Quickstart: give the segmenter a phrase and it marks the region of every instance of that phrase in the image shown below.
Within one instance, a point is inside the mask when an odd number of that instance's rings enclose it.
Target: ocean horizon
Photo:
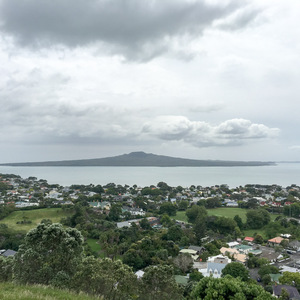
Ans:
[[[38,178],[47,180],[49,184],[58,184],[64,186],[68,186],[74,184],[97,184],[104,185],[108,183],[112,183],[124,185],[127,184],[131,186],[135,184],[139,186],[144,186],[155,185],[161,181],[165,182],[171,186],[181,186],[185,187],[193,185],[209,186],[225,184],[232,188],[249,184],[259,184],[266,185],[277,184],[283,186],[288,186],[292,184],[300,185],[300,163],[278,163],[277,165],[271,166],[224,167],[73,167],[24,167],[0,166],[0,173],[5,174],[14,174],[26,178],[33,176]]]

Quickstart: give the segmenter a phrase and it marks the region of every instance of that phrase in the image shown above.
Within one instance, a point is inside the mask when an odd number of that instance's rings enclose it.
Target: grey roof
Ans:
[[[208,273],[211,269],[214,272],[216,269],[219,274],[221,274],[222,270],[225,268],[226,264],[220,263],[219,263],[208,262],[207,267],[207,271]]]
[[[16,253],[16,251],[8,249],[9,250],[4,251],[1,255],[6,257],[10,256],[14,256]]]
[[[298,291],[295,287],[287,285],[276,285],[278,286],[273,286],[273,291],[276,296],[280,296],[283,288],[286,289],[289,294],[289,297],[293,299],[300,299],[300,295]]]
[[[193,250],[194,250],[198,252],[199,251],[200,252],[204,250],[206,248],[197,246],[191,245],[187,248]]]

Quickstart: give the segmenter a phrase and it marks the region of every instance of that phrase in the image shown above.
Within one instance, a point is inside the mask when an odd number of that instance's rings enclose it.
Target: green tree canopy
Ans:
[[[191,299],[204,300],[226,299],[249,300],[266,300],[277,299],[267,292],[260,286],[255,283],[247,283],[242,281],[238,278],[234,278],[229,275],[221,278],[216,279],[212,277],[206,277],[200,280],[195,286],[192,291],[191,295]]]
[[[71,277],[75,272],[82,259],[83,246],[83,239],[81,234],[77,229],[71,228],[66,229],[60,224],[54,223],[56,224],[41,224],[29,231],[25,237],[24,242],[15,256],[14,273],[15,278],[18,282],[33,284],[31,283],[50,284],[59,281],[62,283],[69,281]]]
[[[174,278],[173,273],[173,269],[171,266],[163,265],[159,265],[157,266],[150,266],[145,269],[145,272],[142,278],[141,285],[141,290],[140,299],[143,300],[177,300],[182,299],[182,294],[180,289],[177,285]]]
[[[249,272],[247,268],[241,263],[237,262],[232,262],[228,264],[227,264],[225,268],[222,271],[222,276],[230,275],[235,278],[240,277],[241,280],[243,281],[247,281],[249,278]]]
[[[269,212],[263,209],[258,209],[260,210],[252,210],[248,211],[246,215],[247,219],[247,224],[249,228],[254,229],[259,229],[266,225],[270,222],[271,218]]]
[[[195,223],[195,222],[198,217],[201,218],[205,218],[205,220],[207,216],[207,212],[206,210],[203,206],[193,205],[191,208],[186,211],[186,215],[189,223]]]
[[[131,268],[124,264],[119,260],[113,261],[107,258],[103,259],[97,259],[92,257],[85,258],[75,274],[72,283],[72,288],[78,291],[83,291],[90,294],[100,295],[104,296],[104,299],[113,300],[119,300],[136,299],[138,291],[137,277],[136,277]]]

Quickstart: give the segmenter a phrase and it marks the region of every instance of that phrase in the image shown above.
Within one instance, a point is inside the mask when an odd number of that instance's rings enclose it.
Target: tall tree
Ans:
[[[75,272],[82,259],[83,246],[83,239],[81,234],[77,229],[69,228],[65,229],[61,224],[41,224],[29,231],[25,237],[24,242],[15,256],[14,273],[14,277],[18,282],[33,284],[31,283],[50,284],[68,284],[70,279]]]
[[[140,299],[143,300],[170,300],[168,299],[177,300],[182,299],[182,295],[180,290],[175,281],[173,274],[173,268],[169,266],[165,265],[160,265],[156,266],[150,266],[145,269],[145,272],[142,278],[141,285],[141,290]]]
[[[201,299],[205,300],[224,299],[253,300],[266,300],[277,299],[267,292],[260,286],[255,283],[246,283],[242,281],[238,278],[234,278],[229,275],[226,276],[221,278],[206,277],[200,280],[197,284],[193,289],[191,295],[191,299]]]
[[[202,218],[206,218],[207,216],[207,212],[205,208],[203,206],[193,205],[191,208],[186,211],[186,215],[189,223],[195,223],[195,222],[198,217]]]
[[[230,275],[235,278],[240,277],[241,280],[243,281],[247,281],[249,278],[249,272],[247,268],[241,263],[237,262],[233,262],[228,264],[227,264],[223,270],[222,271],[222,276],[229,275]]]

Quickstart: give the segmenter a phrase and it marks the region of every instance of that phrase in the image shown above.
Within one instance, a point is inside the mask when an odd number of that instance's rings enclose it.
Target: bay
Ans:
[[[233,188],[241,185],[250,184],[277,184],[283,186],[294,184],[300,185],[300,163],[279,163],[275,166],[243,167],[20,167],[0,166],[0,173],[7,174],[14,174],[19,175],[23,178],[27,178],[31,176],[46,180],[51,184],[59,184],[63,186],[68,186],[72,184],[97,184],[104,185],[111,182],[122,185],[127,184],[131,186],[135,184],[139,186],[144,186],[155,185],[162,180],[171,186],[180,186],[187,187],[191,185],[211,186],[215,185],[226,184]]]

